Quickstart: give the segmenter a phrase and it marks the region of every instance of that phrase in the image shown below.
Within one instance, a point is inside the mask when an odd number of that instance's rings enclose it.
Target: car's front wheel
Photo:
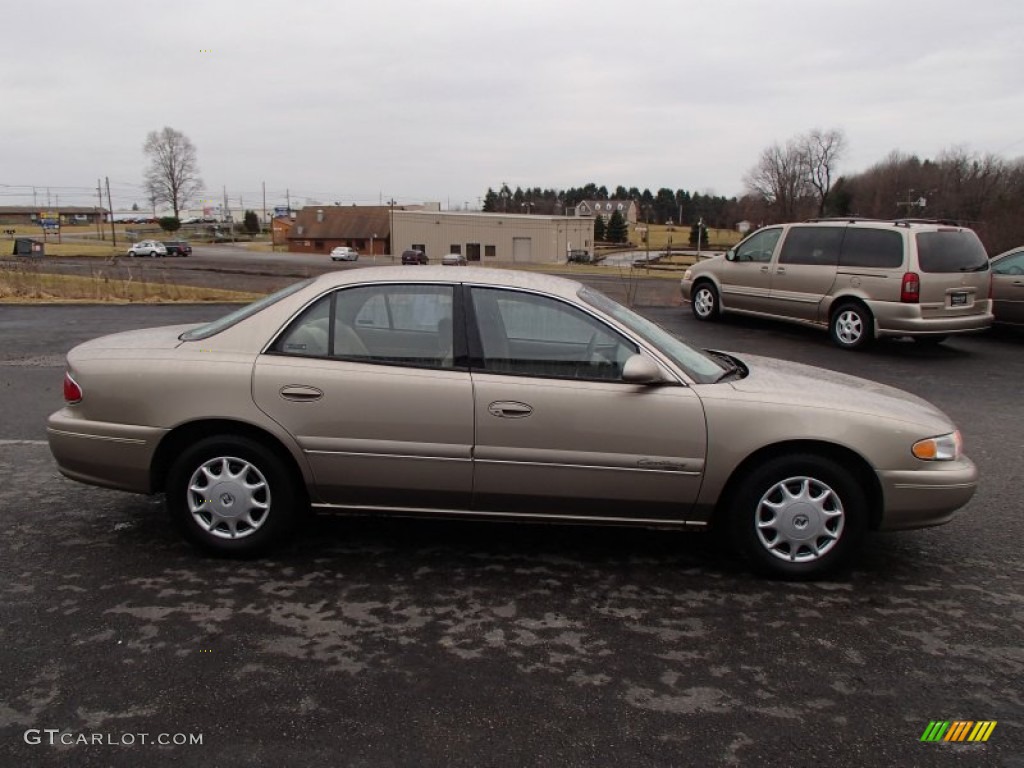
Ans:
[[[768,575],[783,578],[806,578],[824,574],[842,565],[858,546],[867,529],[867,501],[859,484],[850,472],[829,458],[810,454],[795,454],[770,460],[756,468],[743,479],[732,505],[731,527],[735,544],[757,570]]]
[[[223,555],[255,555],[265,551],[286,539],[305,513],[305,499],[284,463],[267,447],[248,438],[224,435],[204,439],[182,453],[170,469],[166,489],[166,505],[172,520],[189,541],[207,551]]]
[[[134,250],[130,250],[128,253],[128,256],[133,258],[136,256],[136,252]]]
[[[697,320],[708,321],[716,319],[719,314],[719,299],[717,291],[711,283],[701,281],[694,289],[691,302],[692,312]]]

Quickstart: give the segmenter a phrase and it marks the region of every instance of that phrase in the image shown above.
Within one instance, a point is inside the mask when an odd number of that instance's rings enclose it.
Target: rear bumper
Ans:
[[[876,320],[876,332],[878,336],[921,335],[920,336],[980,332],[991,327],[994,319],[991,309],[991,302],[987,300],[977,303],[970,313],[945,315],[930,317],[922,315],[923,305],[868,302]]]
[[[87,421],[76,417],[69,407],[50,415],[47,424],[47,435],[50,449],[61,473],[70,479],[93,485],[140,493],[152,493],[150,468],[157,445],[167,430],[158,428]]]
[[[880,530],[900,530],[940,525],[950,521],[954,513],[969,501],[977,490],[978,472],[976,466],[964,456],[949,469],[924,470],[878,471],[878,477],[882,487],[885,511],[880,526]]]

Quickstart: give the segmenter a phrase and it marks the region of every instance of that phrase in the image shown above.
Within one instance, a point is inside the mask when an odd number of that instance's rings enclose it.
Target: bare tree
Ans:
[[[173,209],[175,218],[180,218],[179,213],[203,188],[203,182],[199,175],[195,147],[185,134],[166,126],[160,131],[149,132],[144,147],[144,153],[149,161],[149,166],[145,173],[145,186],[151,200],[170,205]]]
[[[846,149],[845,135],[841,130],[833,129],[825,131],[814,129],[798,140],[802,145],[804,172],[807,182],[814,191],[818,202],[818,215],[823,217],[833,184],[833,178],[838,161]]]
[[[800,142],[791,139],[784,147],[776,143],[763,150],[757,163],[747,174],[744,180],[750,192],[764,200],[773,210],[774,214],[783,222],[795,219],[802,200],[807,197],[808,191],[803,148]]]

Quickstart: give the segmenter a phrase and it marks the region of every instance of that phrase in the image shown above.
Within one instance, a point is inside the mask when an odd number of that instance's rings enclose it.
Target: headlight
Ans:
[[[687,268],[684,273],[683,280],[688,281],[692,279],[692,270],[693,269]]]
[[[918,441],[912,446],[912,453],[918,459],[930,461],[953,461],[960,458],[962,450],[962,440],[959,430],[951,433]]]

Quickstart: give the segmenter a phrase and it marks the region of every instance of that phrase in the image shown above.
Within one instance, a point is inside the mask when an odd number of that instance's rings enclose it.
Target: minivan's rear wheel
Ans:
[[[861,304],[853,303],[848,303],[840,306],[833,311],[830,322],[830,334],[833,341],[839,346],[845,349],[856,349],[867,345],[873,339],[873,318],[870,311]]]
[[[717,319],[719,312],[719,298],[715,287],[710,283],[705,281],[697,284],[693,291],[691,305],[693,314],[697,320],[707,321]]]
[[[225,435],[206,438],[182,453],[169,470],[165,502],[173,521],[189,541],[210,552],[225,555],[253,555],[263,552],[287,538],[301,517],[304,499],[287,469],[274,453],[259,443],[243,437]]]
[[[780,578],[800,578],[820,575],[839,567],[859,545],[867,526],[867,506],[864,494],[856,480],[847,470],[828,458],[809,454],[796,454],[771,460],[752,471],[743,481],[734,499],[731,521],[734,543],[758,571]]]

